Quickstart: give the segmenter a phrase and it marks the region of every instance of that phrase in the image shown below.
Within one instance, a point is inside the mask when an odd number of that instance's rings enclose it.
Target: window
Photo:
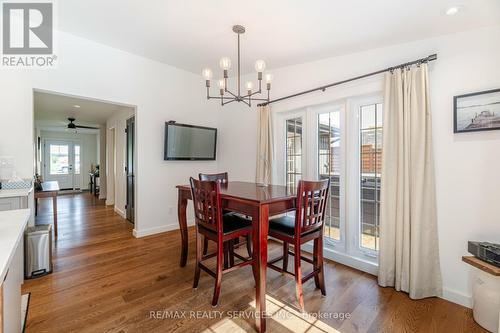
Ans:
[[[62,145],[50,144],[49,150],[50,154],[50,162],[49,160],[50,165],[49,169],[51,175],[65,175],[69,174],[69,145]]]
[[[74,147],[74,158],[75,168],[74,166],[75,174],[78,175],[79,175],[81,170],[81,165],[80,145],[75,144]]]
[[[360,167],[360,236],[360,247],[366,249],[378,251],[379,247],[379,227],[380,205],[380,193],[382,141],[382,104],[371,104],[369,105],[361,106],[359,112],[360,143],[359,147]]]
[[[286,120],[286,186],[290,189],[291,193],[296,193],[298,182],[302,176],[302,119],[300,118],[295,118]]]
[[[325,229],[324,231],[326,236],[335,240],[340,240],[340,194],[341,172],[341,148],[340,144],[341,139],[340,126],[340,111],[333,111],[335,112],[322,113],[318,115],[318,173],[319,179],[330,179],[331,183],[330,192],[330,197],[327,208],[325,218]]]

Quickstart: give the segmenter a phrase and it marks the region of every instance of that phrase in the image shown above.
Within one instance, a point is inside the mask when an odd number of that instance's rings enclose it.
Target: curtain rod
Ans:
[[[348,79],[340,81],[319,87],[297,93],[258,104],[258,106],[264,106],[280,101],[299,96],[321,90],[323,92],[328,88],[346,83],[357,80],[376,75],[399,68],[404,68],[402,67],[410,66],[416,64],[424,63],[436,60],[437,58],[437,54],[433,54],[423,58],[408,62],[395,66],[390,67],[370,73]]]

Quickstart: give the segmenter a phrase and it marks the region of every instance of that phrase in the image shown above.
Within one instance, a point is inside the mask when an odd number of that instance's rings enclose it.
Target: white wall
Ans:
[[[430,65],[430,88],[437,184],[439,242],[444,291],[444,297],[470,307],[470,267],[461,261],[461,256],[467,254],[467,240],[482,240],[500,243],[500,175],[498,171],[500,163],[500,131],[460,134],[453,134],[453,96],[465,93],[500,88],[500,67],[498,63],[500,51],[500,26],[498,26],[352,54],[274,70],[272,97],[279,97],[362,74],[437,53],[439,59]],[[255,168],[257,113],[244,106],[232,104],[224,107],[220,114],[220,150],[219,169],[228,171],[233,179],[254,180]],[[358,93],[362,94],[382,90],[382,76],[344,86],[274,104],[273,112],[285,111],[335,100]]]
[[[126,134],[125,132],[127,119],[132,117],[135,113],[134,109],[130,108],[126,108],[116,112],[107,120],[106,125],[107,130],[110,131],[114,128],[114,142],[115,148],[114,163],[115,167],[114,169],[113,186],[108,182],[108,196],[114,191],[114,195],[113,201],[116,211],[123,217],[125,217],[126,194],[126,175],[125,171],[126,161]],[[112,149],[111,145],[107,144],[108,151]],[[115,190],[113,191],[109,190],[112,188]],[[108,173],[108,180],[110,178]]]
[[[43,145],[43,140],[52,139],[57,139],[78,140],[81,144],[81,175],[80,184],[82,189],[89,189],[89,177],[88,175],[91,170],[91,164],[95,165],[98,164],[97,146],[97,134],[73,133],[45,130],[41,130],[40,135]],[[43,161],[44,155],[44,147],[42,146],[41,152]],[[42,176],[44,171],[42,167]]]
[[[200,171],[213,172],[217,171],[217,162],[163,162],[163,141],[165,121],[171,120],[215,127],[217,123],[217,111],[213,104],[206,101],[204,83],[201,77],[182,70],[64,33],[56,33],[58,64],[57,69],[39,70],[2,70],[0,77],[0,156],[15,156],[18,169],[18,174],[22,177],[31,178],[33,174],[33,92],[34,88],[136,106],[137,145],[136,204],[136,219],[135,232],[138,236],[177,228],[177,193],[174,185],[188,183],[188,178]]]

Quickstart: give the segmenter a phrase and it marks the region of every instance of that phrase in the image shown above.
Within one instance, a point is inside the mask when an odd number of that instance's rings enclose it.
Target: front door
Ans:
[[[76,142],[63,140],[46,140],[44,147],[45,149],[43,167],[44,165],[44,181],[58,181],[60,189],[73,189],[81,187],[81,144]]]
[[[134,174],[135,170],[134,165],[134,157],[135,139],[134,135],[135,123],[135,117],[127,119],[126,126],[126,184],[127,188],[126,192],[127,196],[126,211],[126,217],[130,222],[134,223],[134,197],[135,199],[134,190]]]

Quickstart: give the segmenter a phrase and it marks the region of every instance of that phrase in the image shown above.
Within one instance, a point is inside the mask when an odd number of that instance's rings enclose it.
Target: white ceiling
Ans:
[[[235,24],[243,24],[247,31],[242,38],[242,72],[253,71],[253,61],[262,58],[268,63],[268,68],[276,68],[358,51],[491,25],[500,24],[500,0],[313,0],[255,0],[251,1],[229,0],[206,1],[198,0],[150,0],[146,1],[128,0],[58,0],[58,29],[200,74],[202,67],[209,66],[214,70],[218,69],[218,59],[226,54],[236,63],[236,39],[230,28]],[[464,7],[456,16],[446,16],[445,12],[451,5],[460,5]]]
[[[105,123],[107,119],[111,117],[116,112],[121,112],[125,107],[120,105],[93,100],[39,91],[34,91],[34,114],[35,122],[38,127],[54,130],[58,127],[64,130],[69,122],[67,118],[72,117],[76,119],[74,123],[78,125],[93,126],[97,127]],[[80,108],[74,107],[79,104]]]

